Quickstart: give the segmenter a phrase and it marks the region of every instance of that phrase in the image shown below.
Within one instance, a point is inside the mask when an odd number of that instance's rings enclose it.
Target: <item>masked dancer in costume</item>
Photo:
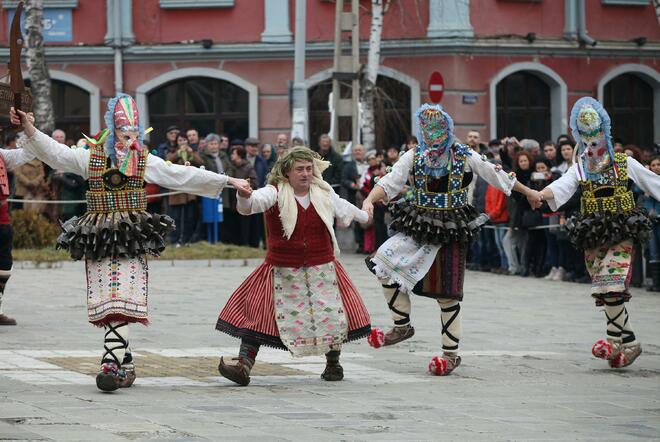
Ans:
[[[343,369],[339,362],[341,344],[367,336],[371,332],[369,315],[360,296],[337,258],[339,251],[333,227],[335,217],[342,224],[348,225],[354,218],[363,223],[369,219],[367,214],[336,195],[329,184],[322,180],[322,172],[330,165],[307,147],[297,147],[291,149],[276,161],[269,177],[269,185],[259,190],[243,189],[238,192],[238,211],[244,215],[264,212],[268,235],[267,258],[235,291],[220,314],[216,327],[220,331],[242,339],[237,364],[227,364],[221,357],[219,371],[223,376],[241,385],[249,385],[250,375],[259,347],[263,345],[290,351],[294,357],[325,354],[327,362],[322,378],[327,381],[343,380]]]
[[[143,147],[143,131],[135,101],[129,95],[119,94],[108,103],[105,121],[107,127],[94,138],[87,138],[87,149],[72,149],[59,143],[36,129],[23,112],[12,110],[10,117],[14,124],[21,122],[25,129],[24,148],[55,169],[77,174],[88,179],[87,212],[81,217],[75,217],[64,223],[57,246],[67,250],[74,260],[86,259],[88,322],[105,329],[104,352],[96,382],[99,389],[109,391],[131,386],[135,379],[135,368],[128,341],[129,323],[148,324],[148,270],[146,254],[159,255],[164,248],[164,239],[174,226],[171,217],[146,212],[145,181],[171,189],[216,198],[228,182],[239,188],[249,183],[195,168],[167,163]]]
[[[611,119],[599,102],[590,97],[584,97],[576,102],[570,115],[570,124],[576,143],[573,165],[562,177],[541,191],[539,202],[546,200],[553,211],[567,202],[579,187],[582,191],[580,213],[567,223],[571,240],[578,249],[584,250],[586,266],[592,280],[591,294],[595,299],[596,305],[604,307],[607,324],[606,328],[607,338],[596,342],[591,350],[595,357],[607,360],[611,367],[618,368],[630,365],[643,351],[632,329],[625,303],[630,300],[629,283],[632,271],[633,242],[643,242],[648,236],[651,226],[646,209],[637,209],[631,187],[636,183],[643,191],[660,200],[660,177],[646,168],[633,158],[621,153],[614,153],[611,137]]]
[[[367,258],[367,266],[379,278],[395,326],[385,334],[379,329],[374,329],[368,341],[375,347],[394,345],[415,335],[410,319],[411,307],[410,294],[434,298],[439,303],[442,328],[442,357],[433,357],[428,369],[434,375],[448,375],[461,363],[458,353],[461,334],[461,307],[466,257],[470,242],[477,237],[479,229],[489,220],[487,215],[478,213],[468,202],[468,186],[476,173],[490,184],[508,195],[513,189],[530,196],[534,192],[516,181],[515,177],[500,170],[466,145],[455,143],[452,118],[437,105],[424,104],[416,113],[419,145],[404,154],[388,174],[383,177],[364,201],[363,209],[372,214],[374,202],[396,198],[405,186],[411,171],[413,176],[413,188],[409,198],[401,198],[389,206],[393,220],[390,226],[396,233],[379,248],[373,257]]]
[[[12,251],[13,233],[9,209],[8,199],[10,195],[10,185],[7,171],[18,167],[32,160],[35,157],[21,148],[23,143],[22,139],[19,139],[17,149],[0,149],[0,326],[12,326],[17,324],[16,320],[6,315],[3,311],[3,304],[2,304],[5,287],[11,275],[13,263],[12,256]]]

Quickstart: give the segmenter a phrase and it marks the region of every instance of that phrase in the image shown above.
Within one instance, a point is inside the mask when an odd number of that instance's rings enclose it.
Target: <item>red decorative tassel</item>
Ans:
[[[620,368],[626,366],[628,361],[623,351],[621,351],[614,356],[614,358],[609,361],[609,363],[610,367],[615,368]]]
[[[597,358],[604,359],[608,359],[612,356],[613,348],[610,342],[601,339],[594,344],[592,348],[592,354]]]
[[[428,367],[429,371],[432,375],[441,376],[445,374],[447,367],[447,363],[446,359],[438,357],[439,356],[434,356],[431,360]]]
[[[379,348],[383,346],[384,342],[384,333],[382,329],[378,328],[374,328],[371,332],[367,339],[370,346],[374,348]]]

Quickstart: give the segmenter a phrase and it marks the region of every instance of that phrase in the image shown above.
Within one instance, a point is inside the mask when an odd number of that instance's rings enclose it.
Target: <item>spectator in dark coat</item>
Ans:
[[[364,160],[365,151],[363,145],[357,144],[352,147],[352,160],[344,163],[342,174],[342,196],[348,201],[357,207],[361,207],[363,198],[358,191],[361,186],[361,178],[369,166]],[[364,249],[364,231],[359,223],[354,223],[354,237],[358,247],[356,253],[363,253]]]
[[[239,214],[237,210],[236,189],[230,189],[229,208],[225,213],[225,225],[223,229],[222,241],[239,245],[247,246],[252,242],[249,218],[256,216],[263,216],[260,214],[251,215],[248,217],[244,217]],[[237,146],[232,149],[230,158],[231,164],[228,175],[238,178],[249,179],[251,185],[253,189],[257,189],[257,176],[253,167],[247,159],[247,154],[246,149],[242,146]]]
[[[266,178],[268,171],[268,166],[266,161],[259,154],[260,140],[250,137],[245,140],[245,147],[247,154],[247,159],[253,167],[256,173],[258,181],[258,188],[264,187],[266,182]]]
[[[330,165],[322,174],[324,180],[330,184],[337,192],[341,184],[342,171],[343,167],[343,161],[342,156],[333,149],[331,140],[328,134],[324,134],[319,137],[319,145],[318,152],[322,159],[330,162]]]
[[[205,168],[215,173],[228,174],[232,166],[227,153],[226,150],[222,150],[222,137],[216,134],[212,133],[207,135],[205,139],[206,143],[206,148],[200,154]],[[229,194],[230,190],[227,186],[222,190],[223,208],[230,208],[230,198]]]
[[[166,141],[160,144],[157,151],[159,157],[165,159],[168,152],[167,150],[176,151],[178,147],[177,142],[177,137],[180,131],[177,126],[173,125],[168,127],[166,133]]]

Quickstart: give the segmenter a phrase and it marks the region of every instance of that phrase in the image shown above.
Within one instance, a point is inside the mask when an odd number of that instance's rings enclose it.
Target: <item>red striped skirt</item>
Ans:
[[[265,261],[248,276],[246,280],[238,287],[220,313],[216,326],[217,330],[238,338],[245,339],[267,346],[287,350],[279,336],[279,331],[276,323],[273,290],[273,266]],[[348,333],[346,341],[352,341],[368,336],[371,330],[369,314],[358,292],[341,264],[335,260],[336,275],[340,295],[348,320]]]

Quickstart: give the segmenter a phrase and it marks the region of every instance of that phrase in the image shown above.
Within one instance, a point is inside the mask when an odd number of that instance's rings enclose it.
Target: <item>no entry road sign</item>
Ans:
[[[444,91],[444,80],[442,76],[438,71],[434,71],[431,75],[429,81],[428,89],[431,102],[436,103],[440,103],[443,97]]]

